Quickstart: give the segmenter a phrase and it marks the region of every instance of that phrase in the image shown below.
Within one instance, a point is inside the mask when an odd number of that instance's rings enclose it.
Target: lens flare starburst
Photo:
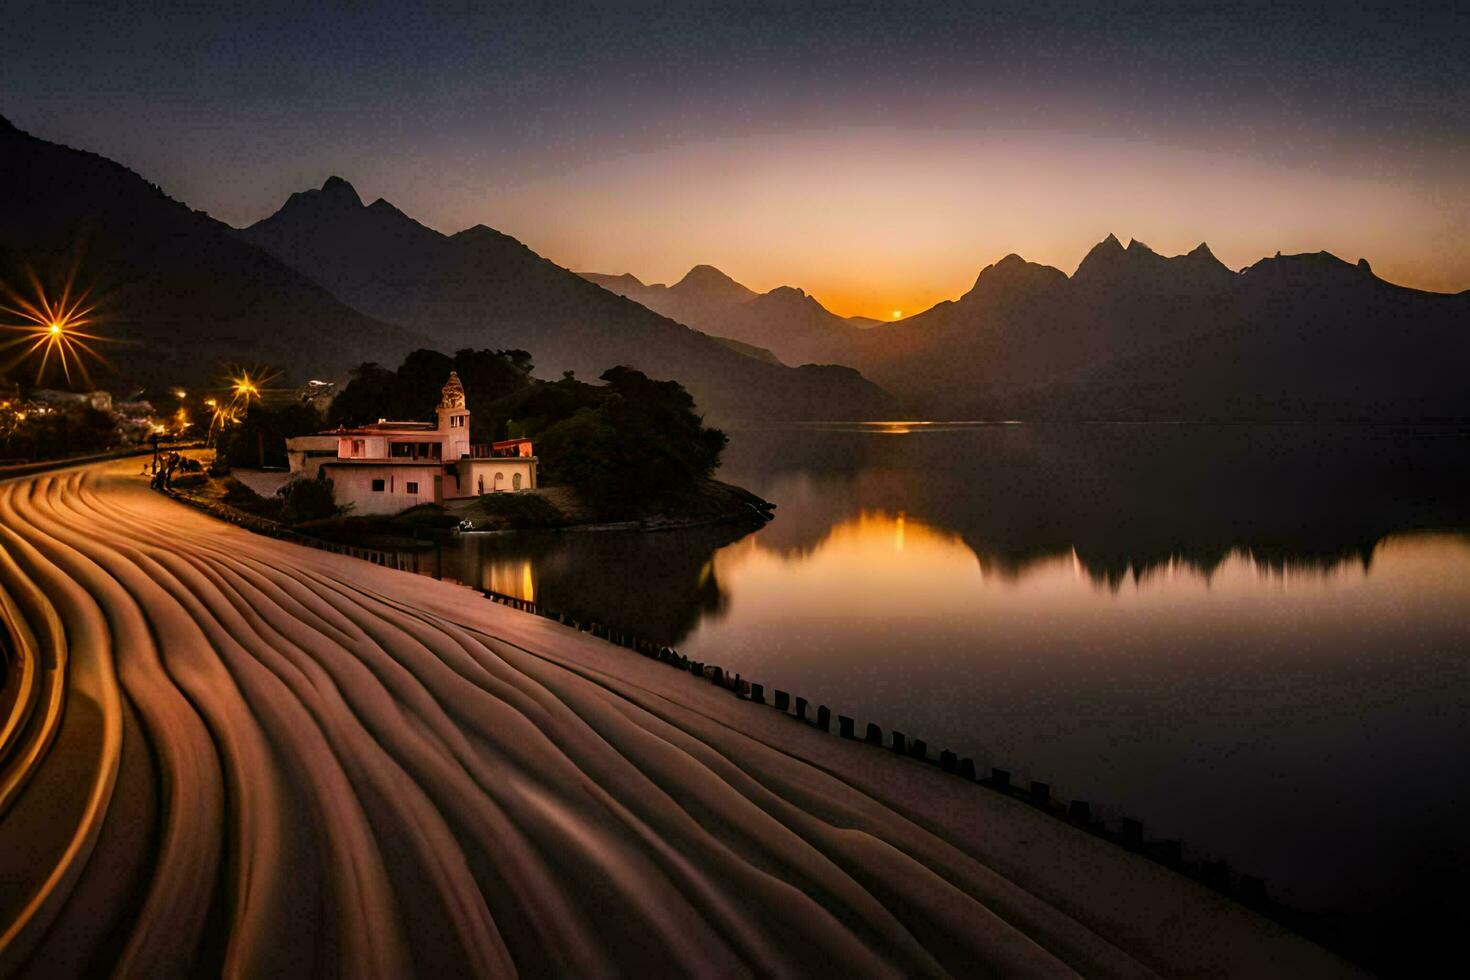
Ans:
[[[39,386],[44,380],[48,367],[57,364],[69,388],[78,382],[90,387],[91,381],[86,362],[87,357],[101,364],[104,360],[89,344],[107,339],[91,331],[96,321],[96,303],[89,303],[90,289],[77,290],[74,273],[68,277],[59,294],[49,296],[36,274],[27,271],[30,295],[0,280],[0,315],[20,321],[0,323],[0,329],[20,336],[0,343],[0,352],[20,348],[0,368],[0,373],[6,373],[28,359],[39,358],[34,382]]]

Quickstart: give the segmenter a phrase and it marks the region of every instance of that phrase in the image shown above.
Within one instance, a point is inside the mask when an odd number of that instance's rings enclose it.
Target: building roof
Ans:
[[[341,427],[320,433],[322,435],[342,436],[347,435],[379,435],[409,432],[439,432],[437,424],[429,422],[399,421],[381,420],[375,424],[351,428]]]

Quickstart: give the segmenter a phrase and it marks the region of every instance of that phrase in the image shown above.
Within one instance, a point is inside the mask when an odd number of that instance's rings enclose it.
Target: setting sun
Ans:
[[[903,314],[901,310],[894,309],[891,313],[891,320],[898,320],[902,318]]]

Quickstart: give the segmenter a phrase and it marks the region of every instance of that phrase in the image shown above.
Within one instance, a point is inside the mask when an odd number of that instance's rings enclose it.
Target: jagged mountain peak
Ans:
[[[757,294],[712,265],[700,264],[690,269],[686,275],[671,287],[671,291],[688,299],[731,301],[739,301],[754,298]]]
[[[1064,274],[1054,268],[1029,261],[1015,253],[1010,253],[998,261],[982,269],[971,289],[961,299],[972,296],[982,289],[1013,287],[1029,287],[1067,278]]]
[[[362,201],[356,190],[350,182],[340,176],[332,175],[327,178],[320,189],[319,194],[324,199],[358,207],[363,207]]]
[[[1127,253],[1115,234],[1109,233],[1107,237],[1090,249],[1074,273],[1072,278],[1085,277],[1094,274],[1100,269],[1109,266]]]

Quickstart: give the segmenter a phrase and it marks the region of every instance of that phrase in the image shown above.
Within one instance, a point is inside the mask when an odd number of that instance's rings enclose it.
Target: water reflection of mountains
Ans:
[[[1322,570],[1350,560],[1369,567],[1376,544],[1389,535],[1419,530],[1470,530],[1470,429],[1445,427],[1110,425],[1011,425],[910,430],[899,436],[871,427],[802,428],[732,441],[728,477],[779,503],[779,519],[761,534],[761,545],[794,557],[814,551],[834,526],[869,509],[905,514],[960,536],[988,572],[1019,577],[1037,562],[1072,553],[1093,580],[1114,585],[1174,562],[1209,575],[1233,553],[1245,553],[1266,569]]]
[[[1376,544],[1390,535],[1420,530],[1470,531],[1470,432],[1462,428],[1291,426],[1024,426],[950,427],[882,435],[867,427],[792,428],[736,431],[722,476],[778,503],[777,519],[759,531],[757,546],[796,561],[817,551],[835,529],[873,510],[903,515],[960,538],[988,573],[1021,578],[1038,562],[1072,554],[1093,581],[1113,588],[1163,567],[1184,565],[1210,576],[1232,553],[1245,553],[1269,571],[1327,570],[1347,561],[1370,567]],[[537,598],[554,609],[632,629],[660,642],[677,644],[706,616],[719,617],[727,601],[717,577],[714,552],[745,535],[744,529],[713,528],[658,534],[561,534],[489,542],[480,562],[531,561]]]

